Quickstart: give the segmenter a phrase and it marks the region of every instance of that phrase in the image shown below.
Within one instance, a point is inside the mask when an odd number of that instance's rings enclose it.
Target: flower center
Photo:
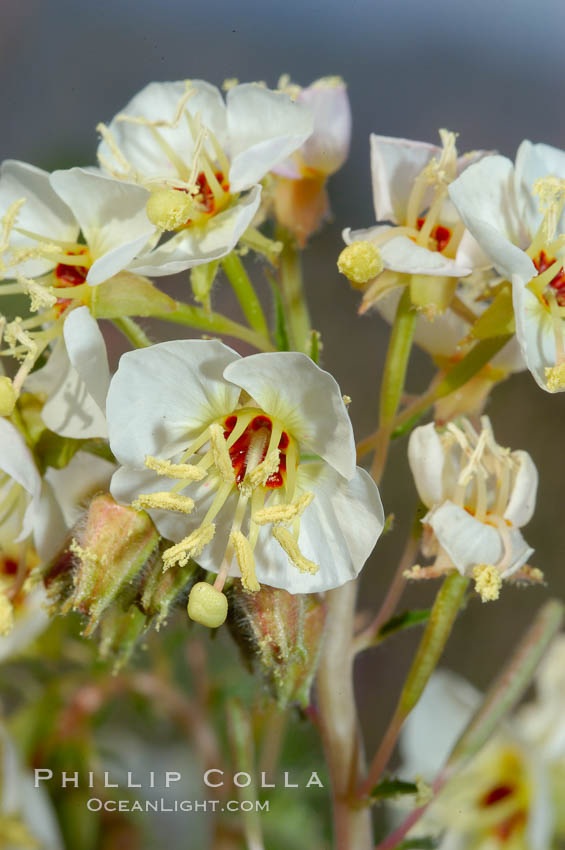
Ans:
[[[559,306],[565,306],[565,271],[562,266],[556,265],[557,270],[556,274],[545,284],[550,286],[555,292],[556,299]],[[542,274],[552,267],[557,260],[553,257],[549,257],[544,250],[541,250],[537,257],[533,258],[533,263],[539,274]]]
[[[253,418],[243,432],[229,448],[229,453],[235,476],[236,485],[240,485],[244,481],[248,468],[253,469],[265,461],[273,430],[273,423],[269,416],[262,414]],[[287,433],[283,431],[278,442],[279,457],[278,468],[267,477],[263,486],[269,489],[281,488],[285,484],[286,470],[286,452],[289,446],[290,439]],[[227,441],[237,425],[238,416],[232,413],[224,422],[224,436]]]
[[[87,265],[78,265],[66,263],[58,263],[54,271],[54,276],[56,280],[55,288],[65,288],[76,287],[85,283],[91,263],[88,250],[85,245],[83,249],[76,251],[67,251],[66,254],[71,258],[80,256]],[[56,303],[55,310],[57,317],[61,315],[73,299],[58,297]]]
[[[447,246],[451,239],[452,235],[451,229],[441,224],[437,224],[432,229],[429,238],[435,242],[436,248],[432,249],[442,253]],[[426,217],[419,217],[417,220],[417,227],[418,231],[421,231],[426,221]]]

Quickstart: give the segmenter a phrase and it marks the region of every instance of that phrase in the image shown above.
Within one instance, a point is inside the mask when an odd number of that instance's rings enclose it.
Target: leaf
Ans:
[[[370,793],[370,797],[374,799],[387,799],[402,795],[413,795],[418,793],[418,787],[415,783],[402,780],[395,778],[385,778],[374,787]]]
[[[421,625],[429,620],[431,609],[422,609],[420,610],[408,610],[392,617],[378,630],[377,639],[379,641],[399,631]]]
[[[94,317],[112,319],[127,316],[137,316],[146,317],[171,312],[176,309],[176,302],[167,295],[155,287],[147,278],[127,272],[121,272],[98,286],[92,288],[92,296],[91,309]]]
[[[473,338],[480,339],[484,339],[512,334],[515,329],[514,316],[511,291],[510,287],[505,287],[499,291],[488,308],[481,315],[474,324],[470,334]]]
[[[481,340],[447,373],[436,388],[434,395],[435,399],[443,398],[461,387],[474,377],[507,343],[511,338],[510,334]]]
[[[276,346],[279,351],[289,351],[290,347],[285,314],[280,292],[277,283],[270,274],[266,274],[267,278],[272,290],[275,310],[275,325],[273,331]]]

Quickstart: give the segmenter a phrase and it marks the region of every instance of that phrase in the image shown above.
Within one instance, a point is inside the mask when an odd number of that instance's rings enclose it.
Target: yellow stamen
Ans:
[[[16,274],[17,280],[25,294],[29,296],[30,300],[30,308],[32,312],[36,312],[41,309],[49,308],[55,305],[57,301],[57,297],[51,288],[42,285],[31,279],[26,278],[20,274]]]
[[[292,522],[300,516],[313,500],[314,494],[310,492],[306,492],[301,495],[297,501],[289,504],[279,504],[265,507],[253,514],[253,521],[259,525],[265,525],[270,523],[277,524],[287,524]]]
[[[502,577],[500,571],[493,565],[481,564],[474,567],[473,572],[473,578],[475,582],[475,589],[483,602],[494,601],[499,598],[502,584]]]
[[[164,231],[173,231],[183,226],[194,213],[194,204],[191,198],[186,192],[165,188],[161,188],[152,192],[146,206],[147,217],[155,226]]]
[[[545,367],[545,376],[547,388],[551,392],[556,392],[565,389],[565,362],[563,362],[551,367]]]
[[[227,483],[233,483],[235,479],[235,475],[223,429],[219,424],[212,424],[209,429],[210,437],[210,443],[212,448],[214,464],[218,470],[223,480]]]
[[[163,552],[163,561],[165,570],[176,564],[180,566],[185,566],[192,557],[196,558],[213,538],[215,533],[215,523],[209,523],[201,526],[181,541]]]
[[[14,623],[14,619],[13,606],[11,602],[5,594],[0,594],[0,636],[6,636],[12,631]]]
[[[273,535],[290,560],[301,572],[305,573],[314,574],[318,572],[319,566],[305,557],[301,552],[297,541],[293,535],[285,528],[281,526],[275,526],[272,531]]]
[[[176,479],[190,481],[198,481],[203,479],[206,475],[206,471],[190,464],[176,464],[170,461],[161,459],[148,455],[145,459],[145,466],[160,475]]]
[[[6,376],[0,376],[0,416],[5,417],[10,416],[15,406],[17,395],[11,379]]]
[[[230,542],[234,549],[237,561],[240,569],[242,585],[249,592],[256,592],[260,590],[260,585],[256,578],[255,571],[254,556],[249,541],[241,531],[233,531],[230,536]]]
[[[137,510],[161,509],[186,513],[191,513],[194,508],[194,501],[189,497],[167,491],[148,494],[141,494],[132,503],[132,507]]]
[[[337,262],[338,270],[347,277],[350,282],[357,288],[362,288],[383,270],[383,263],[381,255],[377,247],[371,242],[362,240],[353,242],[341,251]]]
[[[247,474],[242,485],[248,484],[253,489],[259,486],[264,486],[271,475],[278,471],[280,462],[280,453],[277,447],[272,451],[268,452],[264,460]]]

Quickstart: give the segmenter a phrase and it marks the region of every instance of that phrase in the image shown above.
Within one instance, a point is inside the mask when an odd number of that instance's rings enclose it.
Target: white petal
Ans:
[[[313,117],[309,108],[292,100],[285,94],[268,90],[255,84],[244,84],[231,89],[227,96],[227,117],[232,161],[229,178],[232,191],[237,192],[247,188],[261,180],[277,163],[284,159],[303,144],[313,131]]]
[[[297,483],[299,491],[314,492],[314,499],[301,517],[298,544],[303,555],[321,568],[313,575],[301,573],[290,561],[272,536],[268,527],[260,533],[256,551],[256,571],[259,582],[283,588],[292,593],[306,593],[321,592],[341,585],[357,576],[373,549],[383,529],[384,514],[378,490],[372,478],[358,466],[351,481],[346,481],[324,463],[305,463],[300,465]]]
[[[69,358],[71,363],[86,384],[89,394],[94,398],[100,409],[104,410],[110,379],[110,373],[105,342],[96,320],[92,317],[88,308],[84,306],[72,311],[64,321],[63,330],[64,338]]]
[[[44,482],[42,487],[40,499],[30,504],[28,511],[32,512],[31,520],[33,527],[33,536],[38,555],[43,563],[48,563],[63,547],[68,529],[64,521],[62,512],[49,485]]]
[[[345,243],[348,245],[355,241],[372,241],[373,238],[385,231],[393,229],[388,225],[376,225],[368,228],[360,229],[345,228],[342,232],[342,237]]]
[[[91,285],[97,285],[127,267],[157,229],[146,216],[146,205],[150,194],[145,188],[104,176],[92,173],[80,168],[73,168],[65,171],[55,171],[51,177],[52,186],[74,212],[79,223],[94,262],[86,278]]]
[[[480,238],[473,228],[474,221],[479,221],[495,229],[509,241],[517,244],[520,240],[520,227],[514,192],[514,169],[511,160],[502,156],[495,155],[486,157],[479,162],[467,168],[449,187],[449,194],[466,226],[481,244]]]
[[[431,526],[440,544],[448,554],[457,570],[462,574],[466,574],[475,566],[480,564],[495,565],[500,561],[503,555],[503,546],[499,532],[493,527],[477,520],[465,510],[446,500],[442,505],[428,513],[423,521]],[[517,529],[513,528],[508,531],[512,547],[512,555],[510,565],[502,574],[504,578],[517,571],[527,560],[533,552]]]
[[[545,144],[533,144],[526,139],[519,146],[516,157],[515,181],[520,213],[527,224],[531,237],[535,234],[543,217],[539,211],[539,198],[533,194],[534,181],[552,175],[565,180],[565,152]],[[562,216],[559,229],[563,229],[563,216]]]
[[[161,343],[146,349],[129,352],[122,356],[118,369],[111,382],[107,402],[107,414],[111,448],[121,463],[143,468],[145,455],[160,455],[167,448],[170,456],[177,450],[186,446],[212,421],[235,410],[240,393],[239,389],[225,381],[222,376],[227,365],[240,357],[236,352],[216,340],[182,340]]]
[[[20,433],[6,418],[0,417],[0,469],[25,489],[28,494],[35,498],[39,496],[41,485],[41,480],[34,461],[32,454]]]
[[[431,159],[441,155],[441,148],[426,143],[371,134],[370,140],[371,150],[371,166],[375,214],[378,221],[391,221],[395,223],[404,223],[408,201],[415,179]],[[428,205],[431,191],[424,200],[423,207]]]
[[[490,261],[501,275],[511,281],[513,274],[519,274],[527,283],[537,272],[532,261],[525,252],[508,240],[501,230],[467,212],[464,219],[466,225]]]
[[[79,232],[79,227],[72,212],[58,196],[50,185],[49,173],[26,163],[13,160],[5,160],[0,169],[0,219],[4,216],[8,209],[15,201],[25,198],[26,200],[18,215],[15,226],[54,240],[75,241]],[[19,267],[19,271],[26,276],[34,277],[44,273],[53,267],[54,263],[47,260],[30,260]],[[10,236],[10,244],[14,246],[36,246],[37,241],[18,233],[14,228]]]
[[[516,527],[521,527],[527,524],[533,515],[535,508],[538,480],[538,473],[535,465],[531,457],[527,452],[519,450],[513,452],[512,457],[520,464],[513,483],[512,492],[504,517]]]
[[[403,728],[400,739],[400,750],[402,757],[402,775],[411,780],[419,774],[429,781],[436,778],[455,744],[480,703],[481,697],[480,693],[464,679],[447,671],[439,670],[432,675],[416,707],[409,716]]]
[[[423,503],[428,507],[441,503],[444,498],[443,473],[444,467],[444,451],[434,423],[429,424],[415,428],[411,433],[408,444],[408,459],[418,493]]]
[[[59,370],[59,382],[51,392],[42,411],[42,417],[47,427],[64,437],[84,439],[107,436],[107,427],[104,413],[105,399],[109,383],[109,370],[104,340],[96,322],[91,316],[87,307],[81,307],[72,311],[65,320],[63,327],[65,346],[56,347],[51,357],[56,357]],[[39,374],[32,386],[42,380]]]
[[[129,265],[129,269],[138,273],[159,276],[173,274],[194,266],[210,262],[225,256],[233,250],[243,234],[251,224],[259,207],[261,195],[261,186],[254,186],[246,195],[238,200],[234,205],[212,217],[205,225],[186,228],[150,252],[140,256]]]
[[[321,83],[302,90],[298,97],[298,101],[308,106],[313,113],[314,131],[302,147],[300,152],[305,165],[322,174],[331,175],[341,168],[348,155],[351,133],[351,112],[346,85],[325,84]]]
[[[429,250],[417,244],[407,237],[403,236],[398,236],[387,242],[379,248],[385,268],[400,272],[411,274],[428,274],[452,277],[463,277],[469,274],[472,270],[471,266],[460,265],[454,260],[444,256],[441,252]]]
[[[0,637],[0,662],[10,659],[22,652],[47,626],[50,621],[45,608],[47,597],[42,585],[37,585],[26,596],[21,606],[17,610],[13,629],[6,635]]]
[[[532,773],[531,779],[532,797],[526,832],[528,840],[528,846],[533,850],[546,850],[551,846],[554,835],[555,820],[554,801],[552,783],[552,778],[549,772],[551,765],[541,758],[535,750],[532,754],[530,766]]]
[[[233,362],[225,370],[224,377],[248,392],[265,412],[280,420],[300,445],[313,451],[334,467],[340,474],[349,479],[355,474],[355,445],[351,423],[338,385],[331,375],[318,367],[307,355],[295,352],[276,352],[253,355]]]
[[[113,119],[109,128],[120,150],[135,170],[146,177],[180,178],[177,169],[149,127],[135,123]],[[150,83],[130,101],[120,114],[136,118],[142,117],[153,121],[174,122],[179,104],[186,91],[186,81]],[[216,87],[200,80],[191,80],[193,93],[184,107],[193,116],[200,114],[203,125],[212,131],[223,148],[226,144],[226,110],[221,94]],[[177,126],[160,126],[156,128],[159,134],[189,169],[191,165],[194,143],[187,121],[182,115]],[[97,150],[99,154],[121,172],[121,166],[114,158],[106,142],[102,142]]]
[[[516,274],[511,277],[512,283],[513,304],[516,323],[516,334],[526,365],[541,388],[548,392],[544,368],[556,365],[556,353],[554,329],[550,314],[531,291],[525,286],[530,278],[521,274]]]
[[[82,511],[86,509],[88,500],[97,493],[103,491],[108,491],[111,478],[116,469],[115,464],[84,451],[79,451],[73,457],[67,466],[62,469],[47,468],[45,479],[50,486],[61,511],[67,529],[71,528],[80,518]]]

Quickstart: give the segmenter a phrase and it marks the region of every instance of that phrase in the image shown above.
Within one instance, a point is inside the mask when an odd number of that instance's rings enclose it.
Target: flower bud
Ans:
[[[277,181],[274,193],[274,200],[275,212],[277,220],[294,235],[300,247],[304,247],[309,237],[318,230],[329,213],[329,202],[324,179],[317,177],[292,180],[281,177]]]
[[[240,584],[236,583],[232,591],[229,626],[235,638],[258,671],[264,676],[280,708],[297,701],[304,709],[309,705],[311,687],[316,671],[321,647],[326,615],[326,606],[318,594],[292,595],[283,590],[264,586],[257,593],[249,594],[243,591]]]

